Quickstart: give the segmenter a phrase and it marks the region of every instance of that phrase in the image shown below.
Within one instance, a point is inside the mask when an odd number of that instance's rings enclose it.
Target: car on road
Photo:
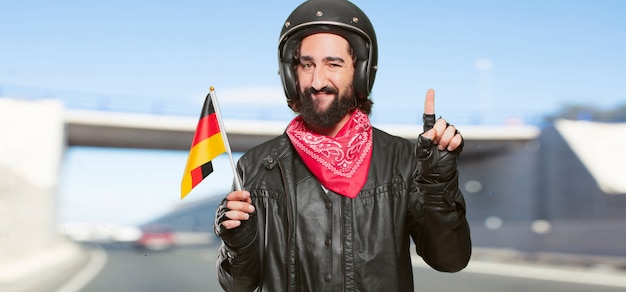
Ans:
[[[142,233],[140,237],[136,242],[136,244],[139,248],[148,250],[157,251],[166,250],[170,249],[175,246],[175,235],[173,230],[167,226],[163,225],[148,225],[141,228]]]

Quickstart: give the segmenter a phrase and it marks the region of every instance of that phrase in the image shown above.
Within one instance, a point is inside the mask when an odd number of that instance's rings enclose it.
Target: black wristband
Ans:
[[[426,132],[434,127],[434,125],[436,121],[435,114],[423,114],[423,128],[424,132]]]

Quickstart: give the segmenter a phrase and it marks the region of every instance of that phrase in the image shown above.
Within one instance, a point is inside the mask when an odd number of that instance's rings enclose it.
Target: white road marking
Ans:
[[[480,261],[471,261],[468,265],[462,272],[514,277],[531,279],[555,281],[584,284],[626,288],[626,273],[610,272],[605,271],[601,272],[583,268],[569,267],[552,267],[527,264],[528,265],[518,264],[513,265],[501,263]],[[430,268],[421,258],[417,256],[412,257],[413,266],[419,268]]]
[[[107,254],[101,247],[96,247],[91,250],[91,257],[87,265],[59,289],[58,288],[57,292],[77,292],[84,288],[102,269],[105,265],[107,261]]]

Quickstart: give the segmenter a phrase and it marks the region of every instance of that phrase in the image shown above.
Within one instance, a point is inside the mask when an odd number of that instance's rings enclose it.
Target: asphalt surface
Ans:
[[[83,245],[61,265],[54,265],[16,281],[10,285],[0,286],[0,291],[42,292],[47,291],[69,292],[86,291],[92,292],[117,291],[222,291],[217,281],[215,269],[216,246],[210,245],[190,247],[179,247],[164,251],[149,251],[135,248],[132,244]],[[414,267],[415,291],[506,291],[514,292],[523,291],[550,291],[585,292],[590,291],[609,292],[626,291],[626,270],[605,264],[601,258],[586,258],[582,260],[573,261],[577,256],[547,253],[532,255],[513,250],[476,248],[475,252],[469,266],[461,272],[452,274],[437,272],[425,265],[416,255],[413,259]]]

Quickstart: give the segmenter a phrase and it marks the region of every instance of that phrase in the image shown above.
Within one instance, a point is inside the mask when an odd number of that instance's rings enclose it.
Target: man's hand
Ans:
[[[225,212],[226,220],[222,221],[221,224],[224,228],[228,229],[232,229],[237,227],[241,225],[241,220],[247,220],[250,218],[250,214],[254,212],[255,209],[250,198],[250,192],[243,190],[241,191],[234,191],[230,193],[226,196],[226,208],[229,210]]]
[[[417,181],[421,183],[440,183],[448,181],[456,175],[458,157],[463,147],[463,138],[453,125],[451,125],[442,118],[435,120],[434,101],[434,90],[429,89],[426,95],[423,118],[424,126],[424,132],[418,138],[416,149],[416,154],[419,173]]]
[[[445,119],[441,118],[435,121],[435,105],[434,103],[435,93],[433,89],[429,89],[426,94],[424,109],[424,130],[423,137],[431,140],[433,144],[437,145],[438,149],[452,151],[456,150],[461,144],[463,140],[461,135],[454,126],[449,124]]]
[[[227,195],[223,202],[218,208],[214,227],[216,235],[220,236],[225,244],[232,248],[240,248],[248,245],[256,237],[256,220],[255,209],[253,205],[248,191],[233,191]]]

